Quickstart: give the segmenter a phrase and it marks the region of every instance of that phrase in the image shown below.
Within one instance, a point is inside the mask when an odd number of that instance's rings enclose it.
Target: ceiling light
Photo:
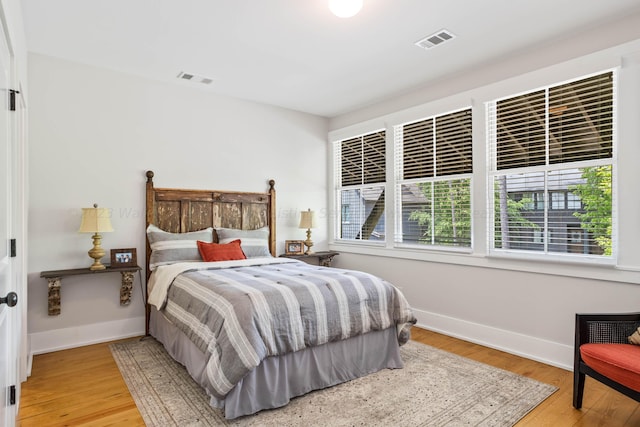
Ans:
[[[363,5],[363,0],[329,0],[329,8],[333,14],[337,16],[342,18],[346,18],[351,17],[357,14],[361,9]]]

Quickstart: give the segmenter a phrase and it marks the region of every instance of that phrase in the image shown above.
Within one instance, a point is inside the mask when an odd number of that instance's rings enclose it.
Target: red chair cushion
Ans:
[[[582,359],[587,365],[599,373],[633,390],[640,392],[640,346],[628,344],[611,344],[590,343],[580,346],[580,351]]]

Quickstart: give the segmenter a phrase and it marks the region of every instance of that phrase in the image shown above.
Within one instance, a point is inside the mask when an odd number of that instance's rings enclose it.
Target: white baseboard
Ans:
[[[417,326],[467,341],[513,354],[571,371],[573,370],[573,347],[571,346],[534,337],[467,321],[438,314],[414,309],[414,313],[418,321]]]
[[[126,338],[144,335],[145,331],[145,317],[137,317],[128,319],[92,324],[76,327],[52,330],[29,334],[31,355],[39,354],[72,348],[104,342]]]
[[[30,350],[27,356],[26,373],[25,372],[26,377],[21,381],[25,382],[27,378],[31,376],[32,369],[33,363],[33,354]]]

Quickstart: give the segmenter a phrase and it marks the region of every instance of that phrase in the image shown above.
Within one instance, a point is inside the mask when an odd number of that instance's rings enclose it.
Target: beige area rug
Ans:
[[[222,411],[209,407],[207,395],[190,377],[184,368],[172,359],[158,342],[151,338],[141,340],[111,344],[113,355],[141,413],[147,426],[215,426],[220,425],[245,426],[512,426],[555,391],[555,387],[412,341],[401,348],[405,369],[386,370],[330,388],[313,392],[292,400],[287,406],[230,421],[225,420]]]

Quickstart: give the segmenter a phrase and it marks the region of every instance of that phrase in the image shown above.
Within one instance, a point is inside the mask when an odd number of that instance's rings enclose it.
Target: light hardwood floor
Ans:
[[[22,427],[39,426],[145,426],[143,421],[110,353],[108,343],[89,346],[35,356],[31,376],[22,386],[21,404],[17,425]],[[559,387],[557,391],[518,423],[518,427],[561,426],[640,426],[640,404],[602,385],[591,378],[587,378],[583,408],[579,411],[572,408],[572,376],[571,372],[418,328],[414,328],[411,335],[414,340]]]

